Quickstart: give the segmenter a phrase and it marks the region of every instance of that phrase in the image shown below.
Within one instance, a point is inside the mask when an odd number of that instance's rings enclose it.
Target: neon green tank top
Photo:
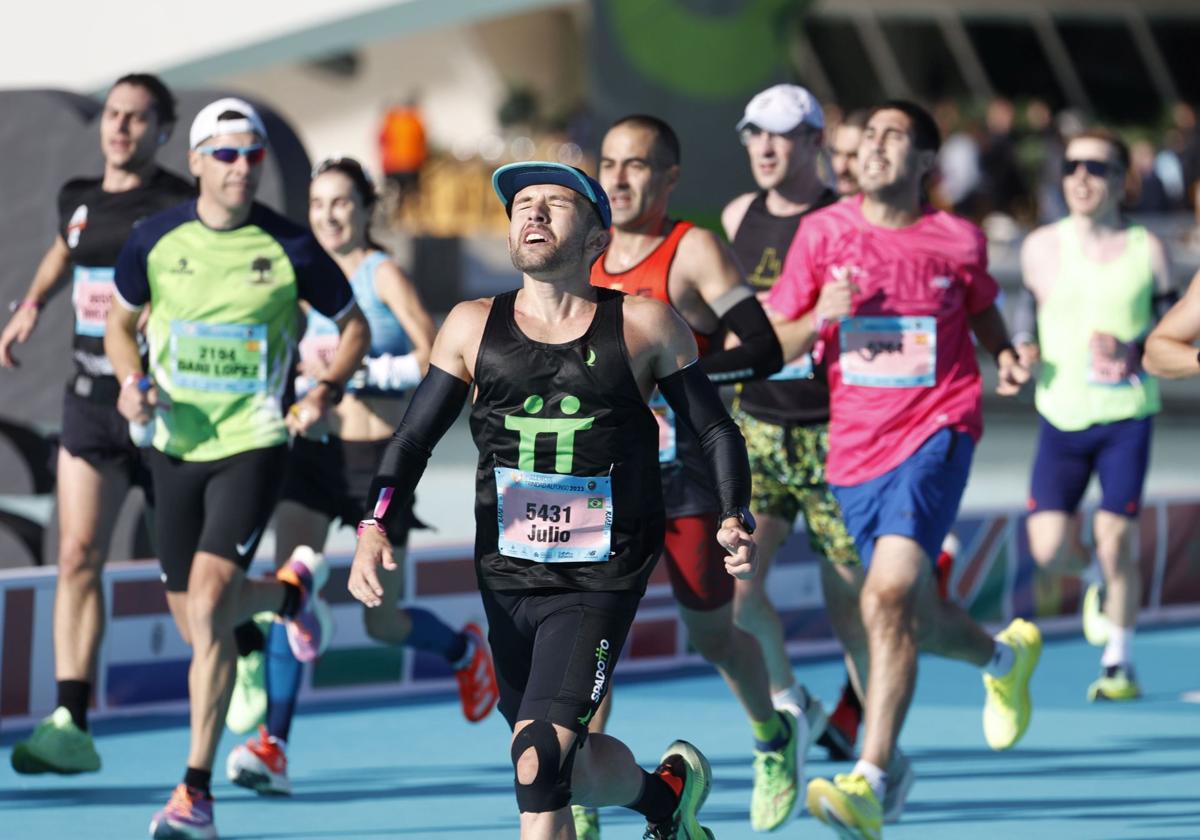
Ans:
[[[1104,333],[1130,344],[1142,339],[1152,326],[1152,299],[1154,284],[1147,229],[1134,225],[1128,229],[1126,246],[1120,257],[1103,264],[1087,259],[1072,220],[1066,219],[1056,225],[1061,252],[1058,274],[1045,300],[1040,301],[1037,321],[1042,364],[1036,390],[1036,405],[1040,414],[1055,427],[1072,432],[1100,424],[1142,418],[1158,412],[1161,405],[1157,380],[1142,370],[1139,351],[1132,347],[1116,362],[1092,347],[1092,334]]]

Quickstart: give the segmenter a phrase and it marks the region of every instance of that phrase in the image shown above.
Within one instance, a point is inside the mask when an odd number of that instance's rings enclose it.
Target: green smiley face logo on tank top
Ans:
[[[538,435],[551,434],[555,435],[555,473],[570,474],[573,467],[575,433],[592,428],[595,417],[572,417],[580,411],[581,404],[579,399],[572,395],[564,395],[560,401],[560,411],[568,417],[554,418],[509,415],[505,417],[505,428],[519,433],[518,468],[522,470],[535,471],[535,443]],[[532,416],[541,413],[545,406],[545,400],[539,395],[530,395],[523,403],[524,410]]]

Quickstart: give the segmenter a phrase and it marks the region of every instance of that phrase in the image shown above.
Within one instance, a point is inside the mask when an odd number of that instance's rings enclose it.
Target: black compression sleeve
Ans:
[[[1173,306],[1177,303],[1180,298],[1179,292],[1174,289],[1170,289],[1164,292],[1156,292],[1152,297],[1152,308],[1155,320],[1160,321]]]
[[[710,354],[702,358],[700,363],[703,370],[713,382],[728,383],[765,378],[777,372],[783,365],[783,351],[773,328],[759,301],[751,294],[727,310],[720,318],[720,323],[738,337],[742,343],[737,347]]]
[[[374,516],[387,528],[412,496],[434,447],[458,417],[469,391],[469,384],[431,364],[427,374],[415,391],[405,415],[388,443],[370,490],[368,501],[374,506]]]
[[[697,364],[691,364],[658,382],[661,392],[682,423],[697,435],[709,464],[723,511],[750,506],[751,476],[744,438],[735,423],[728,415],[715,387]]]

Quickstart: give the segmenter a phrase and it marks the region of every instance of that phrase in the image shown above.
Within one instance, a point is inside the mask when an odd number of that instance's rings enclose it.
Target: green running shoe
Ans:
[[[793,810],[798,794],[800,775],[798,757],[799,723],[790,711],[779,711],[788,732],[787,740],[778,751],[754,751],[754,777],[751,804],[751,826],[754,831],[773,831],[785,823]]]
[[[832,827],[842,840],[880,840],[882,832],[883,814],[881,805],[866,779],[860,774],[839,774],[832,781],[825,779],[814,779],[807,787],[806,805],[811,814],[821,822]]]
[[[1100,678],[1090,685],[1088,691],[1088,702],[1105,701],[1128,701],[1137,699],[1141,697],[1141,691],[1134,674],[1132,666],[1124,666],[1119,665],[1105,667]]]
[[[600,823],[598,810],[594,808],[572,805],[571,809],[577,840],[600,840]]]
[[[1032,623],[1018,618],[996,636],[997,640],[1011,646],[1014,652],[1014,661],[1008,673],[1001,677],[983,674],[983,681],[986,691],[986,701],[983,713],[983,725],[986,741],[993,750],[1006,750],[1015,745],[1025,733],[1032,715],[1032,704],[1029,688],[1031,678],[1040,658],[1042,641],[1039,629]]]
[[[72,774],[100,771],[101,762],[90,733],[79,728],[74,722],[69,711],[61,705],[49,716],[41,721],[27,740],[16,744],[11,755],[11,764],[16,773],[27,774],[53,773]]]
[[[268,700],[266,688],[266,672],[265,651],[259,650],[237,658],[237,669],[233,691],[226,717],[226,726],[235,734],[245,734],[256,730],[266,719]],[[270,631],[276,614],[270,612],[261,612],[254,616],[255,623],[262,632],[265,640]]]
[[[711,768],[707,759],[695,746],[684,740],[676,740],[667,748],[655,773],[664,779],[668,786],[678,791],[679,798],[676,808],[667,821],[660,823],[648,823],[642,840],[713,840],[713,833],[698,822],[698,814],[711,789]]]
[[[1107,645],[1110,633],[1110,623],[1103,610],[1104,592],[1101,584],[1093,583],[1087,587],[1082,604],[1082,624],[1084,635],[1089,644],[1099,647]]]

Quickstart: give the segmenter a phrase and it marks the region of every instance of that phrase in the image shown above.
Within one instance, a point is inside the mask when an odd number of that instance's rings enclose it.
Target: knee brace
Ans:
[[[522,755],[530,748],[534,750],[538,763],[536,775],[530,784],[522,784],[514,771],[514,787],[519,810],[528,813],[540,813],[556,811],[567,806],[571,799],[570,783],[574,759],[578,744],[578,737],[572,744],[567,756],[563,758],[555,727],[547,721],[535,720],[520,731],[514,738],[511,751],[511,757],[515,770]]]

